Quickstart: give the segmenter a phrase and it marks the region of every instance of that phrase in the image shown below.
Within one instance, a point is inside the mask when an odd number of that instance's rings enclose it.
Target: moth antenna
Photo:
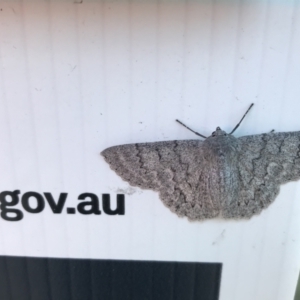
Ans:
[[[177,122],[192,132],[197,135],[206,139],[208,137],[206,137],[203,135],[202,135],[199,133],[193,130],[187,126],[177,119],[176,120]]]
[[[240,121],[230,133],[230,134],[234,133],[237,128],[238,128],[245,117],[250,110],[254,104],[255,103],[252,103],[246,112],[243,116],[241,120]]]

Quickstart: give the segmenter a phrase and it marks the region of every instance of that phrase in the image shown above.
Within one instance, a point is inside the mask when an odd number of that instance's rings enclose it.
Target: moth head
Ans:
[[[217,126],[216,131],[213,132],[211,136],[213,137],[220,136],[227,136],[227,133],[224,131],[220,129],[222,128],[218,127]]]

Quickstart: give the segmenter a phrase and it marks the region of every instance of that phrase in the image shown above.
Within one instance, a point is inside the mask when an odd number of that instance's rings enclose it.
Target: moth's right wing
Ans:
[[[214,208],[210,202],[202,205],[201,202],[205,197],[199,194],[199,182],[201,174],[203,171],[203,158],[202,141],[198,140],[184,140],[182,141],[169,141],[149,143],[130,144],[111,147],[106,149],[101,153],[112,169],[124,180],[135,186],[145,189],[151,189],[159,192],[161,200],[174,212],[181,216],[187,216],[191,219],[202,219],[210,216],[211,212]]]

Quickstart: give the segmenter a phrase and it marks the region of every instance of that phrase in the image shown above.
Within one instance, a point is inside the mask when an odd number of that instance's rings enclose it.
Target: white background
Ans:
[[[118,144],[179,139],[196,139],[193,134],[173,121],[177,118],[207,136],[218,126],[227,131],[231,131],[252,101],[255,106],[234,136],[267,132],[300,130],[299,112],[300,106],[300,6],[299,0],[239,1],[235,0],[203,1],[190,0],[164,1],[82,1],[35,1],[0,1],[0,191],[20,189],[22,194],[28,191],[50,192],[56,197],[62,192],[69,193],[66,206],[77,206],[77,196],[85,191],[97,194],[110,193],[114,204],[116,195],[122,188],[126,193],[126,216],[67,215],[65,209],[62,214],[54,215],[48,205],[41,214],[24,213],[24,220],[17,222],[7,222],[0,218],[0,255],[16,255],[61,257],[212,262],[223,262],[220,300],[280,300],[293,298],[300,265],[300,182],[294,182],[282,186],[279,196],[267,210],[247,221],[212,220],[192,223],[173,214],[161,203],[157,193],[131,188],[112,172],[99,154],[105,148]]]

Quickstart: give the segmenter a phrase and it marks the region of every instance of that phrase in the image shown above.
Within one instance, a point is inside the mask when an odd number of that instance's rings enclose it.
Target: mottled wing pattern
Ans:
[[[227,210],[228,217],[243,217],[248,218],[255,214],[257,214],[263,209],[273,202],[279,191],[280,185],[289,181],[298,180],[300,177],[300,132],[287,132],[285,133],[275,133],[247,136],[242,137],[238,139],[241,149],[240,156],[238,160],[239,164],[238,168],[240,181],[240,190],[239,199],[230,204],[232,207]],[[234,216],[237,212],[240,216]]]
[[[185,140],[183,141],[170,141],[122,145],[108,148],[101,153],[112,169],[123,179],[133,185],[141,188],[154,190],[159,192],[161,199],[167,207],[180,216],[186,216],[192,219],[202,219],[212,217],[214,210],[212,201],[207,201],[204,205],[203,200],[204,196],[199,194],[199,182],[201,174],[203,162],[203,156],[201,147],[203,142],[198,140]]]

